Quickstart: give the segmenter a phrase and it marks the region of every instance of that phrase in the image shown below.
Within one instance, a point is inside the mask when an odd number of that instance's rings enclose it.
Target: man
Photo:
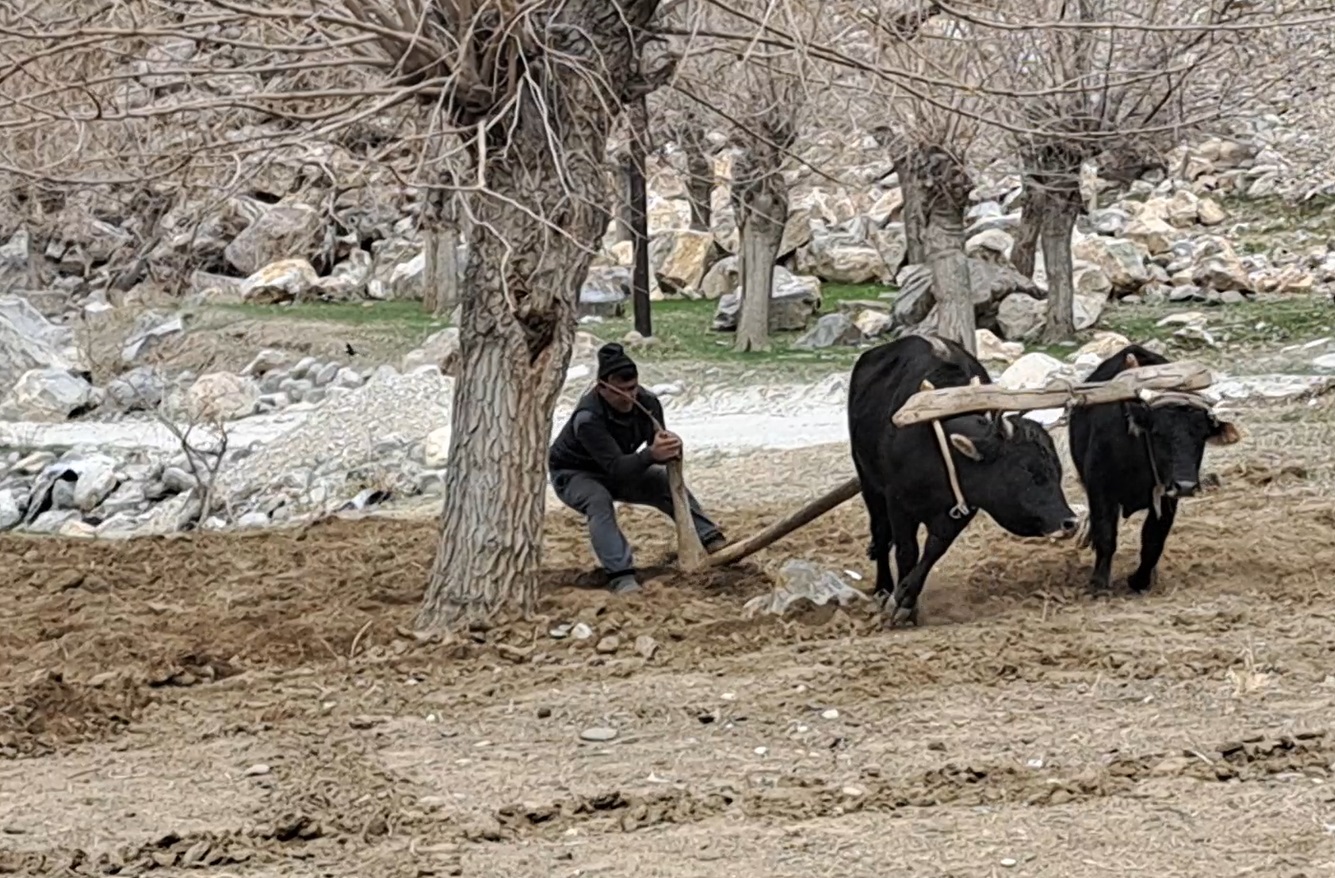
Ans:
[[[673,505],[665,463],[678,457],[683,449],[679,437],[655,426],[664,424],[662,404],[653,393],[639,386],[637,366],[618,343],[608,343],[598,350],[598,385],[583,396],[549,450],[549,470],[552,485],[560,502],[586,516],[593,550],[608,576],[611,588],[616,594],[637,591],[632,550],[616,522],[614,501],[651,506],[672,517]],[[727,543],[719,528],[702,513],[694,497],[688,494],[693,523],[705,549],[713,553]]]

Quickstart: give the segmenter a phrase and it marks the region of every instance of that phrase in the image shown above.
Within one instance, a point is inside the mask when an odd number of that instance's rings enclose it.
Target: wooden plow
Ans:
[[[1129,368],[1107,382],[1082,382],[1056,381],[1041,389],[1010,389],[994,384],[975,384],[935,389],[924,381],[925,388],[911,396],[892,418],[894,425],[904,427],[977,412],[1022,412],[1129,401],[1162,392],[1188,392],[1201,390],[1212,384],[1211,370],[1190,360]],[[674,506],[674,520],[678,545],[678,565],[687,572],[733,564],[765,548],[836,508],[860,492],[860,479],[852,477],[757,533],[728,545],[712,554],[706,552],[695,530],[689,509],[682,461],[680,457],[666,464]]]

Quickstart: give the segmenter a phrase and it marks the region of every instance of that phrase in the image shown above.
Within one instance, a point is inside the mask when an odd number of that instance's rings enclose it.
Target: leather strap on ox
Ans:
[[[933,420],[932,425],[947,472],[949,481],[956,503],[949,511],[950,518],[958,520],[970,514],[970,509],[964,497],[959,483],[948,440],[940,420]],[[924,391],[934,390],[934,386],[929,381],[923,380],[920,389]]]

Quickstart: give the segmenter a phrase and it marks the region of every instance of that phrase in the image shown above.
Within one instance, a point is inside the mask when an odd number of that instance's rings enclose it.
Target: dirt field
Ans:
[[[733,571],[692,578],[666,571],[641,595],[620,599],[572,585],[592,560],[575,516],[553,508],[542,618],[478,634],[462,646],[418,642],[409,630],[437,533],[430,521],[331,521],[298,533],[107,543],[11,537],[0,539],[0,872],[25,875],[400,876],[891,876],[1324,875],[1335,871],[1335,510],[1328,490],[1329,438],[1305,405],[1242,416],[1247,442],[1207,458],[1222,487],[1183,506],[1153,593],[1090,599],[1083,589],[1091,554],[1007,537],[980,517],[928,581],[921,629],[883,631],[870,609],[814,610],[786,619],[742,617],[743,600],[766,591],[779,562],[797,556],[867,575],[865,513],[857,499]],[[805,475],[788,474],[788,493],[730,490],[749,479],[735,459],[692,478],[732,534],[743,535],[787,511]],[[663,558],[671,547],[665,518],[631,509],[622,518],[645,562]],[[835,480],[847,467],[844,448],[779,455]],[[1116,575],[1133,565],[1140,519],[1123,526]],[[551,629],[582,621],[592,636],[554,638]],[[593,727],[615,729],[613,741],[580,740]]]

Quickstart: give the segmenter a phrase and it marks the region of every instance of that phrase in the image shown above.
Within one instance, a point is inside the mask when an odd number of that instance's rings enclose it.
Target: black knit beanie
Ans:
[[[597,376],[599,380],[606,380],[610,375],[627,369],[633,375],[637,375],[637,369],[633,360],[626,354],[622,345],[618,343],[613,342],[603,345],[598,352],[598,371]]]

